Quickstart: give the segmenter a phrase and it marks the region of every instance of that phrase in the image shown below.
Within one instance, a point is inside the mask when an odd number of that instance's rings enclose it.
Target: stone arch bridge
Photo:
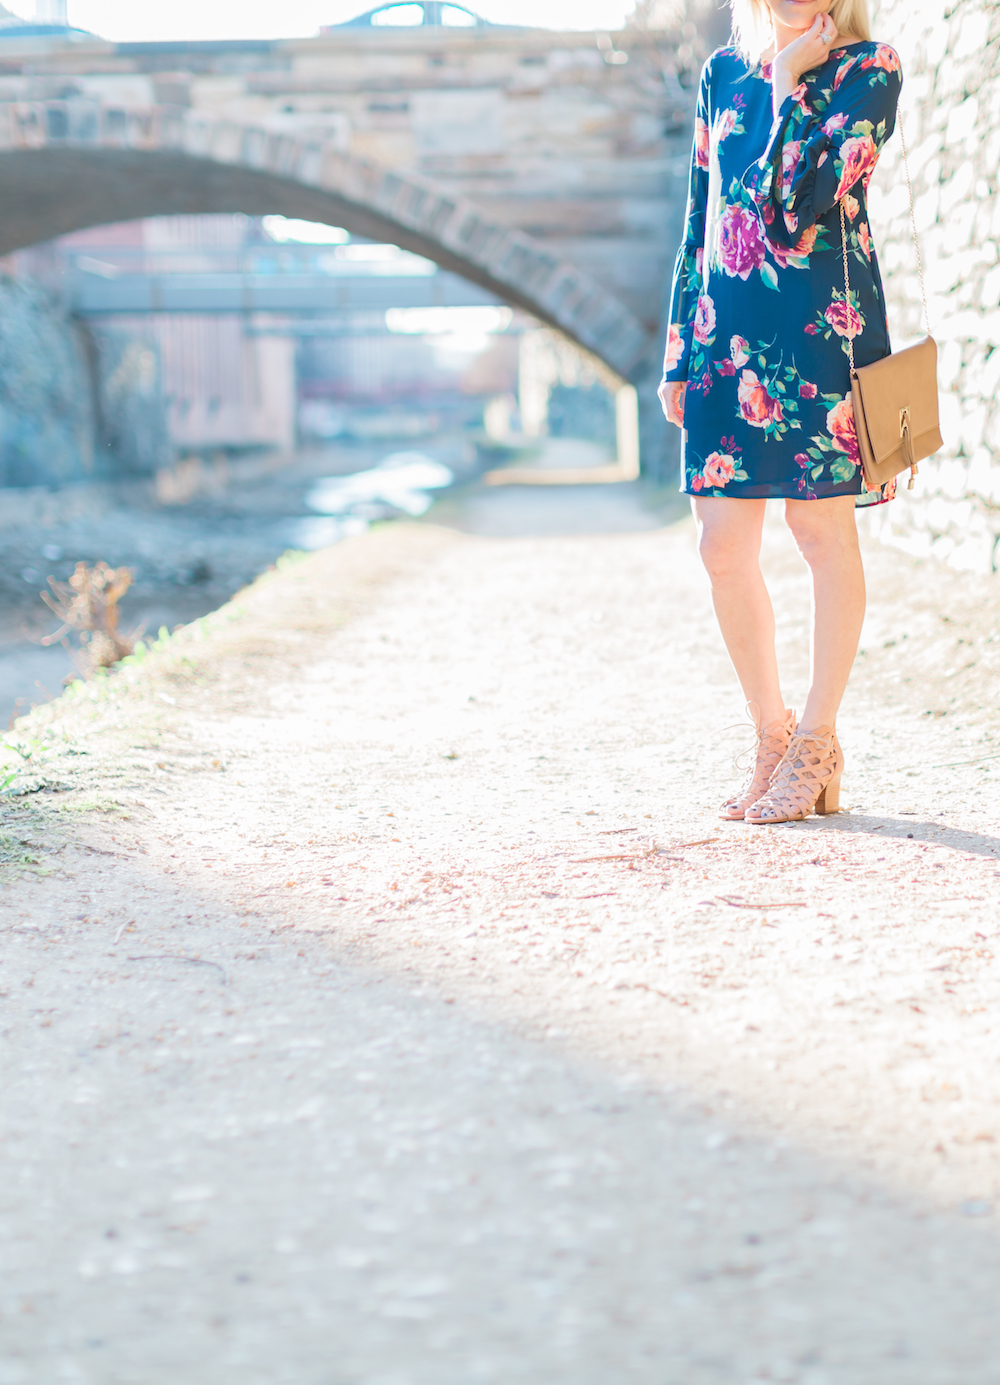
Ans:
[[[166,105],[124,108],[83,100],[0,103],[0,254],[88,226],[166,214],[235,212],[282,215],[341,226],[356,235],[394,243],[434,261],[563,332],[625,381],[643,369],[657,333],[657,305],[654,299],[647,317],[640,316],[616,293],[524,231],[494,219],[468,199],[418,173],[386,167],[343,150],[334,139],[310,139]]]
[[[110,43],[93,36],[0,40],[0,253],[92,225],[158,214],[222,211],[266,212],[333,222],[359,235],[388,240],[420,253],[556,327],[599,357],[617,376],[632,379],[657,369],[664,300],[685,200],[695,71],[711,38],[699,0],[690,0],[700,19],[679,31],[563,32],[481,25],[475,28],[342,26],[302,39],[206,42]]]
[[[622,399],[636,386],[644,465],[662,475],[676,442],[663,423],[652,386],[660,368],[665,300],[686,197],[695,73],[712,40],[713,8],[704,0],[689,0],[690,19],[677,31],[565,32],[499,27],[338,27],[304,39],[114,44],[89,36],[0,40],[0,253],[90,226],[160,214],[218,212],[273,213],[340,224],[356,235],[398,243],[553,326],[605,364]]]

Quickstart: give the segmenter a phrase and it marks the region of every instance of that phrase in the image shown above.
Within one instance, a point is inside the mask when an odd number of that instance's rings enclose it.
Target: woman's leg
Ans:
[[[844,496],[810,501],[786,500],[786,518],[800,552],[811,570],[813,590],[813,625],[811,651],[811,682],[808,698],[799,723],[804,730],[833,725],[856,655],[865,609],[865,583],[858,538],[854,496]]]
[[[748,703],[755,704],[760,728],[785,719],[785,706],[780,690],[775,649],[775,626],[773,610],[758,562],[766,501],[762,500],[715,497],[692,497],[692,505],[698,529],[699,553],[711,581],[713,601],[722,636]]]

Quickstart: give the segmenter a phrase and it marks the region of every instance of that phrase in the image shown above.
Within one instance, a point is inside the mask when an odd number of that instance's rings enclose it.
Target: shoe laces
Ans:
[[[796,733],[792,735],[788,748],[779,765],[770,792],[775,793],[795,782],[807,778],[814,778],[819,766],[810,763],[810,759],[819,757],[820,761],[826,761],[835,751],[835,732],[821,737],[811,733]]]

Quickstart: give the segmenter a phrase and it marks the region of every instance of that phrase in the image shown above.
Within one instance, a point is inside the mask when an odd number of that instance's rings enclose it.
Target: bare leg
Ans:
[[[775,649],[775,624],[772,606],[758,562],[766,501],[760,500],[714,497],[692,497],[692,505],[698,529],[699,553],[711,580],[713,601],[721,633],[747,701],[756,705],[759,727],[784,719],[786,707],[780,690]]]
[[[865,582],[858,540],[854,497],[844,496],[812,501],[786,500],[786,518],[802,555],[811,570],[813,587],[813,625],[811,649],[811,686],[799,726],[806,730],[833,725],[855,658],[865,611]]]

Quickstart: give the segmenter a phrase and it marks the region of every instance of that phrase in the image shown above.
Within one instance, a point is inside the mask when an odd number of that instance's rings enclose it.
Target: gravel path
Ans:
[[[11,863],[0,905],[5,1091],[0,1198],[0,1385],[43,1382],[342,1385],[730,1384],[763,1380],[819,1385],[990,1385],[1000,1379],[998,968],[1000,877],[998,585],[875,549],[869,556],[872,607],[841,732],[849,761],[839,817],[759,830],[715,817],[746,734],[686,522],[641,533],[511,537],[481,497],[452,516],[483,534],[425,525],[389,526],[281,569],[135,667],[19,723],[27,789],[6,811],[2,855]],[[766,553],[792,685],[801,698],[805,599],[799,565],[782,530],[768,529]]]

